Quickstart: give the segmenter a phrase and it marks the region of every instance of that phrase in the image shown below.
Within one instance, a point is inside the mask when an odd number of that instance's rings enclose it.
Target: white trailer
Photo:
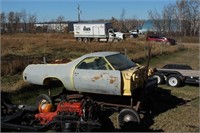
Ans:
[[[77,41],[82,42],[89,42],[94,40],[95,41],[101,41],[110,42],[114,41],[114,42],[118,41],[123,40],[125,39],[125,35],[123,33],[119,32],[114,32],[114,29],[113,31],[111,23],[78,23],[74,24],[74,37],[75,37]]]

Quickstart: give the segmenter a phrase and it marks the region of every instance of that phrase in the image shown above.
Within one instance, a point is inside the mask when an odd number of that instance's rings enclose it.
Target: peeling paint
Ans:
[[[103,77],[102,74],[101,75],[95,76],[92,78],[92,81],[95,82],[97,80],[101,79]]]
[[[117,81],[117,77],[110,76],[110,84],[112,84]]]

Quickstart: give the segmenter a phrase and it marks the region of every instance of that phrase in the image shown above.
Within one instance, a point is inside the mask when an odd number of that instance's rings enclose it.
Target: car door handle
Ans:
[[[80,73],[76,73],[75,71],[74,76],[76,76]]]

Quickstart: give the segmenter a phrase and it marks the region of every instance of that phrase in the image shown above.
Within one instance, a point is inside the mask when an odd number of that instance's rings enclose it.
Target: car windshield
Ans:
[[[125,56],[121,54],[117,54],[115,55],[107,56],[106,58],[110,63],[116,70],[125,70],[136,66],[136,64],[130,60]]]

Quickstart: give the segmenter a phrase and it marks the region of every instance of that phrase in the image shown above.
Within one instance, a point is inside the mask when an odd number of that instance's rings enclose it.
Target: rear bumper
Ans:
[[[198,77],[186,77],[185,82],[185,83],[192,84],[200,84],[200,78]]]

